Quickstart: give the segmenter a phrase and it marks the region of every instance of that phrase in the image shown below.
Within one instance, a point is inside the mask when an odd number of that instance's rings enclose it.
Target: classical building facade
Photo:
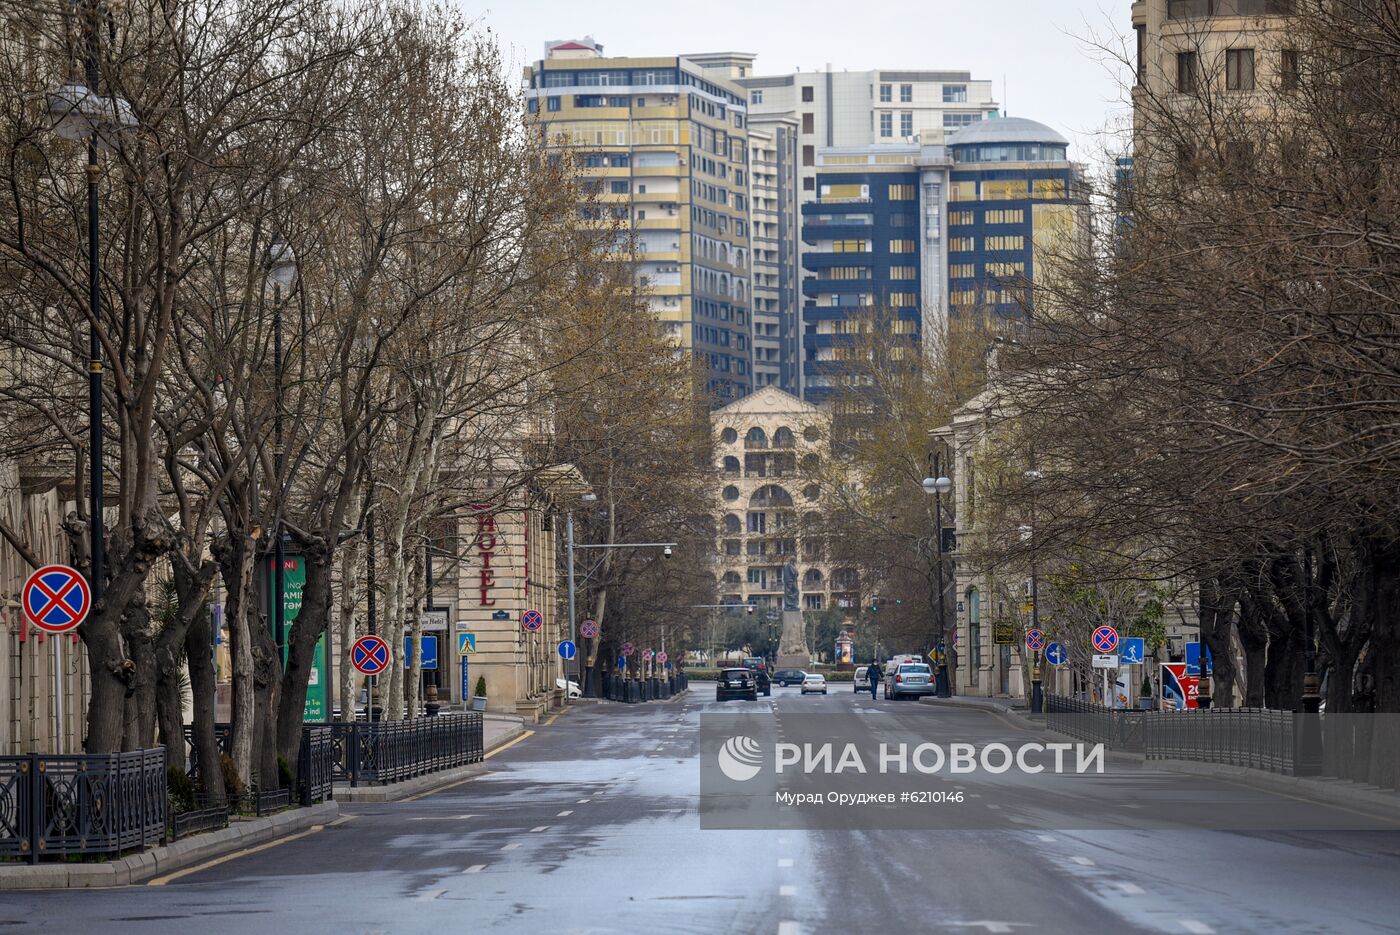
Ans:
[[[854,581],[845,582],[827,563],[822,529],[823,470],[830,451],[830,417],[824,410],[773,387],[765,387],[745,398],[713,411],[711,418],[718,472],[716,507],[719,518],[718,566],[720,603],[780,609],[795,602],[798,611],[840,607],[854,608],[858,600]]]

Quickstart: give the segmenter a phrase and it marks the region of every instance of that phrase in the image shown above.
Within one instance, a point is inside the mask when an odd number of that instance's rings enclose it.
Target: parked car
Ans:
[[[884,698],[896,700],[904,697],[930,695],[935,694],[935,687],[930,666],[923,663],[900,663],[892,671],[887,670],[884,687]]]
[[[827,694],[827,683],[824,675],[814,673],[805,675],[801,684],[800,689],[801,693],[805,695],[810,692],[815,693]]]
[[[754,657],[745,660],[745,666],[751,673],[755,680],[758,692],[766,696],[771,696],[771,678],[765,659]]]
[[[853,679],[853,687],[855,694],[869,689],[868,672],[869,667],[863,665],[858,667],[854,670]]]
[[[806,676],[806,672],[799,669],[783,669],[775,671],[771,680],[781,686],[786,687],[792,685],[799,685]]]
[[[716,701],[720,702],[736,698],[751,700],[756,700],[758,692],[757,683],[753,673],[747,668],[730,668],[719,671],[716,689]]]

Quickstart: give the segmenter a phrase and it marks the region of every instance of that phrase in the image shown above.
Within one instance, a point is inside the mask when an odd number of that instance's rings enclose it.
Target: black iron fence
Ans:
[[[0,857],[24,859],[32,863],[78,855],[109,855],[160,843],[165,839],[167,814],[166,760],[164,747],[124,753],[64,755],[36,754],[0,757]]]
[[[333,749],[328,758],[332,780],[356,785],[397,782],[445,769],[482,761],[484,755],[483,716],[480,712],[464,712],[400,721],[337,723],[316,728],[330,733]]]
[[[1092,743],[1102,743],[1111,748],[1140,753],[1144,750],[1144,717],[1148,712],[1125,709],[1114,709],[1069,697],[1054,695],[1045,695],[1045,707],[1048,728]]]
[[[1294,716],[1291,712],[1265,709],[1243,708],[1239,709],[1218,709],[1146,712],[1145,753],[1150,758],[1171,758],[1220,763],[1254,769],[1285,773],[1294,772]]]
[[[333,727],[328,725],[306,725],[303,730],[298,766],[298,780],[300,804],[306,806],[332,798],[338,748]]]

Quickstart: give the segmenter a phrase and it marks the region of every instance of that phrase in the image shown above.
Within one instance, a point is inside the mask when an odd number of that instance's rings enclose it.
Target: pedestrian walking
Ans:
[[[872,663],[867,667],[867,674],[872,700],[875,700],[877,689],[880,679],[880,664],[872,659]]]

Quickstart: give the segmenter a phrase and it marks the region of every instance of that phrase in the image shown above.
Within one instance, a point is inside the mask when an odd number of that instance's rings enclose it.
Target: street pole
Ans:
[[[375,518],[371,506],[367,504],[365,512],[366,524],[367,560],[367,610],[369,635],[377,635],[377,609],[375,543]],[[366,717],[367,723],[373,722],[375,675],[367,675],[367,704]],[[372,501],[373,491],[373,481],[371,475],[368,485],[367,499]]]
[[[938,696],[943,697],[951,697],[951,691],[947,662],[945,603],[942,544],[941,491],[935,487],[935,549],[937,572],[937,606],[940,655]],[[941,453],[934,453],[934,478],[941,478]]]
[[[105,541],[103,496],[102,361],[99,328],[101,305],[99,282],[99,263],[98,144],[95,126],[89,139],[87,171],[89,311],[89,473],[91,562],[89,583],[94,612],[100,608],[104,587]],[[85,69],[88,90],[94,98],[98,95],[99,74],[98,53],[100,37],[101,6],[94,1],[91,5],[91,21],[87,42]]]
[[[1312,546],[1306,546],[1304,552],[1305,671],[1301,704],[1303,714],[1298,745],[1299,754],[1295,766],[1295,775],[1319,775],[1322,770],[1322,739],[1319,713],[1321,704],[1320,685],[1315,666],[1315,638],[1312,609]]]
[[[275,578],[274,632],[280,666],[286,665],[284,548],[282,536],[282,518],[285,486],[283,476],[284,464],[283,409],[283,356],[280,283],[274,280],[274,363],[275,373],[274,466],[277,496],[273,527],[274,543]]]
[[[577,648],[576,631],[576,586],[574,562],[574,530],[573,511],[566,511],[566,548],[567,570],[568,608],[569,639]],[[565,701],[568,701],[568,676],[570,666],[565,665]],[[591,686],[579,685],[585,697],[592,697]],[[582,667],[579,663],[580,681],[582,681]],[[577,659],[582,651],[578,651],[575,655]]]

